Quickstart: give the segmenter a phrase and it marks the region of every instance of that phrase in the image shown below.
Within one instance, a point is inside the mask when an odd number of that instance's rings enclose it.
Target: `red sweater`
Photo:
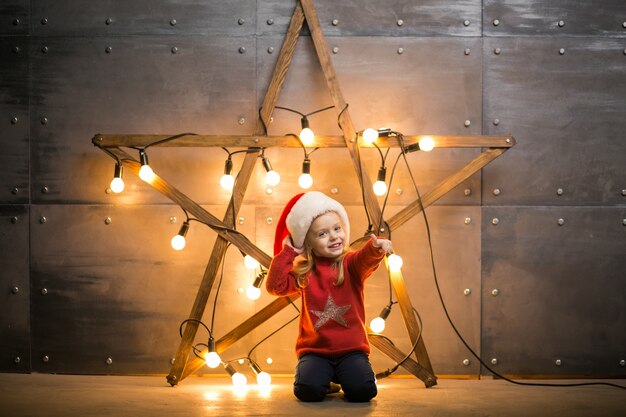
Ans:
[[[365,328],[365,317],[363,292],[364,282],[376,269],[385,255],[369,242],[359,250],[350,253],[343,259],[344,283],[340,286],[334,286],[337,276],[337,270],[332,267],[333,259],[319,257],[315,258],[315,268],[308,273],[308,287],[303,289],[297,286],[295,274],[292,272],[293,262],[297,255],[294,249],[286,245],[273,259],[267,275],[266,288],[269,293],[278,296],[285,296],[299,291],[302,296],[299,334],[296,344],[296,353],[298,358],[306,354],[312,353],[327,357],[339,357],[351,352],[361,351],[369,355],[370,349]]]

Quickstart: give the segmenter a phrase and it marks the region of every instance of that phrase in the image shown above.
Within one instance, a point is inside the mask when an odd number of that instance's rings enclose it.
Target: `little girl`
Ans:
[[[294,395],[302,401],[322,401],[329,390],[331,381],[340,384],[346,400],[354,402],[367,402],[377,395],[374,373],[368,358],[370,350],[364,323],[365,316],[363,295],[364,281],[375,271],[385,255],[392,250],[391,241],[373,236],[360,250],[349,251],[349,222],[346,211],[340,203],[320,192],[314,191],[295,196],[286,206],[278,223],[274,247],[275,256],[269,268],[266,284],[267,291],[277,297],[299,292],[303,295],[296,351],[298,359],[294,385]]]

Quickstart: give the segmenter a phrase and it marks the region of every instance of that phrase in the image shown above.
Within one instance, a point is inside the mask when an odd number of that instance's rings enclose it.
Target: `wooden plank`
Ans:
[[[373,334],[369,334],[368,337],[370,344],[375,347],[395,361],[398,362],[402,361],[406,356],[406,354],[402,352],[385,337]],[[412,374],[422,380],[427,388],[431,387],[437,384],[437,377],[426,369],[410,357],[400,365]]]
[[[445,179],[423,196],[421,201],[418,199],[401,210],[389,219],[388,223],[391,230],[395,230],[410,219],[424,208],[428,207],[440,198],[469,177],[506,151],[509,148],[498,148],[494,149],[490,149],[482,153],[460,170]]]
[[[211,255],[197,293],[189,317],[196,320],[201,320],[214,283],[228,246],[228,242],[219,235],[214,244]],[[232,227],[234,223],[234,217],[240,209],[244,194],[254,169],[255,163],[258,156],[256,153],[247,153],[239,173],[233,190],[233,194],[224,218],[224,223]],[[183,379],[183,373],[189,359],[193,342],[195,338],[199,322],[192,321],[187,323],[176,353],[174,362],[166,379],[172,386],[177,384]]]
[[[275,300],[249,318],[216,341],[216,352],[222,353],[247,334],[266,321],[287,306],[300,297],[300,294],[293,294],[286,297],[281,297]],[[204,360],[196,357],[189,360],[182,377],[184,378],[200,369],[204,364]],[[202,358],[206,355],[207,351],[206,349],[199,354]]]
[[[413,310],[413,307],[408,294],[403,276],[401,271],[390,271],[387,259],[389,258],[385,258],[385,264],[387,268],[389,278],[395,293],[398,304],[401,310],[402,315],[412,343],[415,343],[421,331]],[[417,360],[430,374],[434,374],[433,368],[426,350],[423,335],[421,336],[416,346],[415,353]]]
[[[354,128],[346,103],[341,92],[334,67],[331,60],[327,44],[312,0],[300,0],[302,6],[319,61],[321,65],[334,106],[338,116],[338,121],[343,133],[344,138],[365,196],[365,205],[373,224],[377,230],[382,222],[382,213],[377,198],[372,189],[372,182],[368,176],[364,174],[366,172],[362,165],[359,153],[357,133]]]
[[[260,131],[257,135],[248,136],[242,135],[187,135],[174,140],[154,145],[154,147],[246,147],[253,148],[260,147],[267,148],[271,147],[298,148],[302,147],[297,139],[292,136],[263,136]],[[412,136],[404,136],[404,142],[407,146],[418,142],[423,136],[430,136],[435,142],[437,148],[508,148],[514,146],[515,142],[512,136],[454,136],[432,135],[414,135]],[[119,134],[96,134],[92,140],[95,145],[102,147],[135,147],[142,148],[151,144],[167,138],[174,135]],[[344,136],[316,135],[315,142],[311,147],[332,148],[343,148],[347,146]],[[381,138],[376,141],[378,148],[400,147],[396,138]],[[360,141],[359,148],[374,148],[374,145]],[[271,113],[264,107],[262,111],[264,119],[271,117]]]

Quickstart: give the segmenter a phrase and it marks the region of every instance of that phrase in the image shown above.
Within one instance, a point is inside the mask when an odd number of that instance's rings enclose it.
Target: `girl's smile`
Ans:
[[[335,258],[341,255],[344,251],[346,237],[339,216],[334,212],[328,212],[318,217],[312,222],[306,237],[307,241],[311,247],[315,255],[328,258]]]

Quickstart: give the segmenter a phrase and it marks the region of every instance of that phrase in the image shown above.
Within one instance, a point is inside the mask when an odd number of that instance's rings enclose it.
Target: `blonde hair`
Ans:
[[[315,269],[315,259],[311,245],[305,240],[302,254],[296,258],[294,262],[293,271],[296,277],[296,284],[301,288],[308,286],[308,276],[311,270]],[[337,278],[334,284],[336,286],[341,286],[344,281],[344,275],[343,260],[350,251],[350,247],[346,246],[343,253],[336,258],[332,265],[333,269],[338,269]]]

